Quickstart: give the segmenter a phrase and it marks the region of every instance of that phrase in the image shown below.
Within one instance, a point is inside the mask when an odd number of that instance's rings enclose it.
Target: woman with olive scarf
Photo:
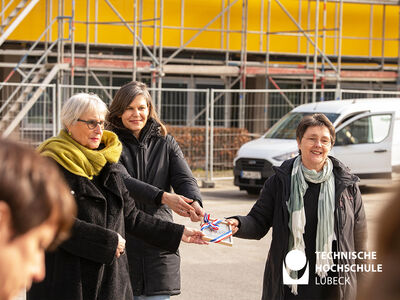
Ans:
[[[271,245],[265,268],[262,299],[296,300],[328,299],[355,300],[357,292],[357,278],[361,275],[353,272],[346,273],[329,269],[334,265],[349,265],[362,263],[351,258],[341,257],[333,260],[331,255],[317,255],[317,253],[329,254],[365,251],[366,229],[366,220],[357,177],[349,172],[348,168],[335,158],[327,155],[335,142],[335,128],[324,114],[315,114],[303,118],[297,127],[296,136],[300,155],[286,161],[279,167],[274,168],[275,174],[265,182],[261,195],[247,216],[236,216],[227,220],[232,224],[235,237],[251,239],[260,239],[265,236],[271,227],[273,228]],[[306,258],[304,268],[297,271],[290,270],[286,256],[290,252],[293,258]],[[304,285],[296,284],[284,285],[284,280],[286,274],[292,279],[308,278],[308,283]],[[328,278],[345,283],[334,285],[323,284]]]
[[[133,299],[129,277],[128,262],[125,253],[125,231],[156,246],[171,251],[176,251],[181,241],[203,244],[200,231],[184,228],[184,226],[162,221],[144,213],[137,209],[124,184],[117,163],[121,155],[122,145],[114,133],[103,130],[107,108],[97,95],[81,93],[72,97],[64,104],[61,115],[64,128],[58,136],[47,140],[38,149],[41,154],[52,158],[58,163],[75,198],[79,210],[72,231],[71,238],[62,244],[57,251],[46,255],[46,278],[42,283],[34,285],[28,295],[28,299],[47,300],[88,300]]]

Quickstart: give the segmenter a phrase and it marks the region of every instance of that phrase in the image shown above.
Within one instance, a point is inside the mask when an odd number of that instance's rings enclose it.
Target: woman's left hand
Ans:
[[[199,230],[185,227],[182,237],[182,241],[188,243],[203,244],[207,244],[209,243],[205,241],[201,238],[205,235]]]

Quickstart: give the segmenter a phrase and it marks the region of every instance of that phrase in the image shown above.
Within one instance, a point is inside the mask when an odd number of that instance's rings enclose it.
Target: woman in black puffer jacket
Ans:
[[[171,208],[182,216],[191,217],[192,221],[199,221],[203,211],[201,207],[201,196],[196,182],[185,160],[182,152],[174,138],[167,134],[167,130],[158,118],[145,84],[138,82],[130,82],[122,87],[116,94],[110,106],[110,112],[107,118],[110,127],[118,136],[123,145],[123,149],[120,161],[129,174],[125,176],[125,184],[133,193],[138,207],[147,213],[163,220],[173,221]],[[180,259],[178,251],[173,253],[157,248],[128,235],[127,240],[127,249],[131,280],[134,295],[144,299],[148,296],[157,296],[157,299],[169,299],[171,295],[176,295],[180,293]],[[160,190],[154,194],[141,195],[137,190],[146,190],[137,180],[144,182]],[[183,195],[176,198],[175,205],[165,201],[165,197],[171,190],[171,186],[176,194]]]

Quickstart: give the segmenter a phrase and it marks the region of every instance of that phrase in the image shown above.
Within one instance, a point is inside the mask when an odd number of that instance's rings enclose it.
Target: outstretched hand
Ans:
[[[237,219],[233,218],[229,218],[229,219],[224,220],[231,225],[232,232],[233,236],[238,230],[239,222]]]
[[[190,211],[190,218],[192,222],[197,222],[201,221],[204,216],[205,213],[203,208],[202,208],[198,202],[199,201],[193,201],[191,205],[194,209],[194,213],[193,211]],[[184,197],[186,199],[191,201],[191,200]]]
[[[187,243],[204,244],[208,244],[208,242],[204,241],[202,238],[204,235],[201,231],[190,228],[185,227],[182,237],[182,241]]]
[[[204,215],[204,212],[198,202],[180,195],[164,192],[162,197],[161,203],[167,205],[176,213],[181,216],[186,217],[190,217],[191,221],[196,222],[200,221]]]
[[[174,212],[181,216],[185,217],[189,217],[190,215],[190,211],[195,211],[195,209],[189,204],[193,201],[183,196],[166,192],[163,192],[161,203],[164,204],[168,205]]]

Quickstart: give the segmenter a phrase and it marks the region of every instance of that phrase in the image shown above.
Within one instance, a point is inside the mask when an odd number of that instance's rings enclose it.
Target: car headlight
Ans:
[[[292,158],[298,155],[298,151],[294,151],[287,153],[274,157],[273,158],[278,161],[284,161],[288,159]]]

